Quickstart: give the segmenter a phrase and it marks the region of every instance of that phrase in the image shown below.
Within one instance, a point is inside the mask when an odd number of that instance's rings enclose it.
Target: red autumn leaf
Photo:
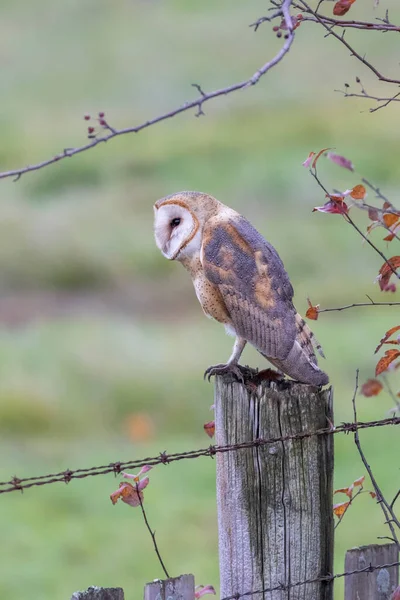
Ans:
[[[393,225],[399,220],[399,216],[393,213],[385,213],[383,216],[383,220],[385,224],[387,227],[391,227]]]
[[[381,358],[378,362],[376,366],[375,375],[377,376],[388,369],[391,363],[395,360],[400,356],[400,351],[395,349],[389,349],[391,350],[386,350],[385,355],[385,356]]]
[[[205,585],[207,586],[198,585],[195,589],[195,598],[196,600],[207,594],[209,594],[216,595],[216,591],[212,585]]]
[[[365,198],[366,194],[366,189],[363,185],[359,184],[360,185],[357,185],[351,190],[350,195],[353,199],[359,200],[363,200]]]
[[[321,150],[316,154],[316,155],[314,159],[312,164],[312,168],[315,169],[318,160],[321,156],[324,153],[331,148],[325,148]]]
[[[362,486],[365,479],[365,476],[363,476],[359,478],[355,480],[354,479],[353,486]]]
[[[380,289],[383,291],[395,291],[396,288],[394,284],[389,285],[389,281],[393,273],[392,268],[396,270],[396,269],[400,267],[400,256],[395,256],[389,259],[388,263],[385,262],[381,269],[380,269],[378,278]]]
[[[342,517],[345,512],[350,504],[350,502],[342,502],[344,503],[340,503],[333,506],[333,511],[336,516],[340,518],[341,517]]]
[[[215,421],[211,421],[207,423],[205,423],[203,427],[206,434],[211,438],[214,436],[215,432]]]
[[[400,600],[400,585],[398,586],[397,586],[392,595],[390,599],[391,600]]]
[[[379,380],[375,379],[370,379],[362,385],[361,390],[361,394],[365,396],[365,397],[369,397],[378,395],[382,390],[383,386]]]
[[[308,168],[310,165],[314,156],[315,156],[315,152],[311,151],[308,156],[307,159],[301,164],[305,167]]]
[[[374,221],[378,221],[379,219],[379,214],[378,209],[374,208],[369,208],[368,211],[368,216],[370,220]]]
[[[327,153],[327,158],[336,164],[351,171],[354,171],[354,167],[351,161],[340,155],[333,153]]]
[[[333,14],[337,16],[342,16],[346,14],[355,0],[339,0],[334,6],[333,10]]]
[[[309,298],[307,298],[307,300],[309,307],[306,312],[305,316],[308,318],[312,320],[317,320],[318,318],[319,308],[319,304],[314,306],[312,304]]]
[[[333,214],[347,214],[349,209],[347,205],[344,201],[342,196],[337,196],[331,195],[333,196],[329,196],[330,200],[320,207],[314,207],[313,212],[317,211],[322,212]]]
[[[376,354],[379,351],[383,344],[387,342],[387,341],[395,332],[400,330],[400,325],[392,328],[387,331],[384,336],[380,341],[374,353]]]

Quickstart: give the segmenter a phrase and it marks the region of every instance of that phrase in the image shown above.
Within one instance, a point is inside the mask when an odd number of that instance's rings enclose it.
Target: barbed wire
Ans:
[[[153,466],[160,464],[168,464],[179,460],[194,459],[204,456],[213,458],[217,454],[264,446],[271,444],[293,440],[301,440],[315,436],[354,432],[363,429],[400,424],[400,417],[393,416],[381,420],[362,422],[343,423],[336,427],[329,427],[309,432],[304,432],[272,438],[257,438],[251,441],[233,444],[221,445],[211,445],[205,448],[169,454],[165,451],[161,452],[156,456],[133,460],[119,461],[105,465],[82,468],[72,470],[68,469],[55,473],[21,478],[14,476],[8,481],[0,482],[0,494],[27,489],[33,487],[47,485],[59,482],[69,483],[73,479],[82,479],[88,477],[113,473],[117,475],[123,470],[140,468],[146,465]]]
[[[371,564],[361,569],[356,569],[352,571],[345,572],[333,575],[329,575],[321,576],[298,582],[286,584],[280,583],[275,586],[259,590],[233,594],[220,599],[222,600],[238,600],[241,598],[259,594],[270,593],[276,591],[287,591],[292,588],[298,587],[304,585],[316,583],[330,583],[336,579],[358,574],[375,572],[373,571],[399,566],[400,562],[396,561],[397,562],[388,563],[374,566]]]

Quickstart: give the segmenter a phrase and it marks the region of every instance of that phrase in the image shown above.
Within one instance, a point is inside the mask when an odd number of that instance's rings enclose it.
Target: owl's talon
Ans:
[[[208,367],[204,374],[204,379],[206,379],[210,382],[212,376],[231,374],[235,376],[238,381],[244,384],[244,378],[242,372],[240,368],[237,364],[232,364],[226,363],[228,364],[220,364]]]

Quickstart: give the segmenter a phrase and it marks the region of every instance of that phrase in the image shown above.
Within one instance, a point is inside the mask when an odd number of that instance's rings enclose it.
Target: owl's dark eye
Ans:
[[[170,225],[173,228],[177,227],[180,223],[181,222],[181,218],[175,218],[171,220]]]

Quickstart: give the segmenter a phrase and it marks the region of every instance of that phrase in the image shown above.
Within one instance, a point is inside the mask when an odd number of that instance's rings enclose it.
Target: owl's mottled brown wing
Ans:
[[[287,357],[294,344],[296,336],[296,311],[292,303],[293,289],[282,262],[276,251],[245,218],[238,215],[237,217],[213,218],[207,223],[204,231],[201,258],[206,277],[219,288],[236,333],[254,345],[261,353],[270,358],[283,359]]]

